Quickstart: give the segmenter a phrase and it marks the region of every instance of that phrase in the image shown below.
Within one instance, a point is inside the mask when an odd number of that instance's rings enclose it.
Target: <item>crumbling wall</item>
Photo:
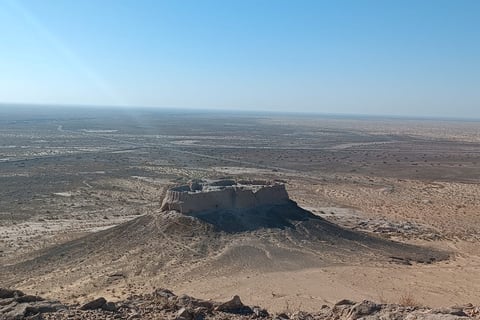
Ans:
[[[247,186],[228,186],[219,190],[203,191],[197,192],[179,191],[184,189],[180,187],[174,188],[168,191],[162,205],[162,210],[175,210],[184,213],[188,213],[211,210],[222,209],[238,209],[251,208],[262,205],[273,205],[286,204],[289,200],[284,184],[273,184],[264,186],[255,186],[255,188],[251,188]]]

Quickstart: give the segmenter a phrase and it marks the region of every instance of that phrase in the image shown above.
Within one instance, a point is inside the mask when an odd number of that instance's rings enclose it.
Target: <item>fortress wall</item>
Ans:
[[[175,210],[184,213],[189,213],[195,211],[203,211],[213,209],[228,209],[232,207],[234,195],[234,190],[231,188],[215,191],[190,193],[186,192],[168,191],[162,209]]]
[[[219,190],[215,190],[204,192],[188,192],[176,191],[182,188],[175,188],[168,191],[162,205],[162,210],[175,210],[183,213],[187,213],[219,209],[237,209],[250,208],[261,205],[275,205],[287,203],[290,200],[283,184],[274,185],[261,187],[255,192],[251,189],[235,186],[229,187]]]
[[[236,184],[235,180],[218,180],[220,181],[215,181],[209,184],[209,185],[214,186],[232,186]]]
[[[274,185],[259,189],[255,194],[256,201],[256,205],[265,205],[269,204],[274,205],[283,204],[289,201],[289,197],[284,185],[279,183],[278,185]]]
[[[251,190],[240,188],[236,188],[235,193],[236,196],[232,205],[235,208],[247,208],[255,206],[256,201],[255,196],[255,195]]]

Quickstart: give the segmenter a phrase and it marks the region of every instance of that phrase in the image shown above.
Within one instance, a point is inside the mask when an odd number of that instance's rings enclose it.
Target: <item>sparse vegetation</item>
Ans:
[[[421,305],[417,299],[412,292],[409,291],[404,293],[399,297],[398,304],[403,305],[401,306],[417,307]]]

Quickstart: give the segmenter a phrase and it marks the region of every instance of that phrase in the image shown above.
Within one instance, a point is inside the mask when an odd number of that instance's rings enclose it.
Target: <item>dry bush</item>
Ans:
[[[400,296],[399,301],[398,303],[403,306],[411,306],[413,307],[420,306],[420,304],[413,294],[410,292],[406,292]]]

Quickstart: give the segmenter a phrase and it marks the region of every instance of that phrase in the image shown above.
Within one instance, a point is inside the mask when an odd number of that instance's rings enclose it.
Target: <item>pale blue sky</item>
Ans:
[[[150,1],[94,0],[89,1],[49,0],[0,0],[0,102],[56,104],[149,106],[185,108],[297,111],[336,113],[454,117],[480,117],[480,0],[398,0],[364,1],[224,0],[213,1],[193,0]]]

